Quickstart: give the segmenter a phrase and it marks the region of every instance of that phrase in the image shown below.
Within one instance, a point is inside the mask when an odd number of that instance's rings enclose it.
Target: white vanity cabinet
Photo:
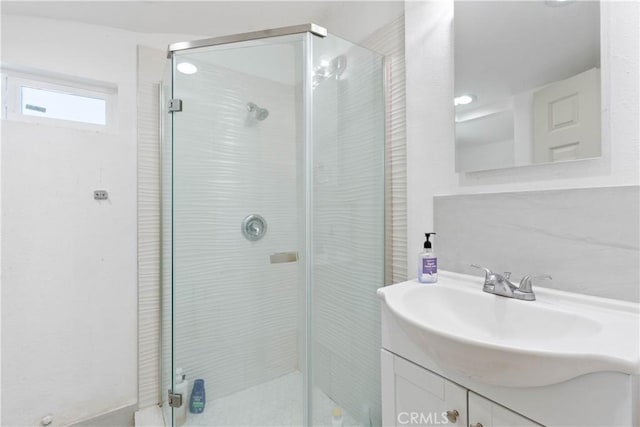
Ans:
[[[381,300],[382,421],[388,426],[437,425],[522,427],[529,426],[568,427],[640,427],[640,306],[636,304],[539,288],[534,302],[511,299],[482,292],[476,278],[440,271],[438,283],[426,286],[416,281],[410,281],[378,289]],[[458,411],[454,423],[448,420],[446,411]]]
[[[469,418],[468,425],[472,427],[539,427],[541,425],[526,418],[473,392],[468,391],[468,408]]]
[[[440,425],[482,427],[535,427],[540,425],[436,374],[382,349],[381,354],[382,378],[383,426],[436,426]]]
[[[382,374],[382,413],[384,426],[432,426],[436,425],[467,426],[467,390],[444,378],[386,351],[382,350],[381,356]]]

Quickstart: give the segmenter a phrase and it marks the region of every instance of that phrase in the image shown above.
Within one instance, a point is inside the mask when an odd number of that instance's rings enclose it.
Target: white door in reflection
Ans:
[[[534,119],[534,142],[533,147],[534,163],[541,163],[591,158],[600,156],[600,69],[594,68],[569,78],[550,84],[534,93],[533,101]]]

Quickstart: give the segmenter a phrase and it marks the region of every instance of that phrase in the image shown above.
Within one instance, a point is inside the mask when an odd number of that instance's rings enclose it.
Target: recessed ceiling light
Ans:
[[[462,95],[458,97],[454,98],[454,104],[455,106],[462,105],[466,105],[472,103],[478,98],[474,95],[470,94],[465,94],[467,95]]]
[[[193,74],[197,72],[198,71],[197,67],[193,64],[188,62],[182,62],[177,65],[177,70],[182,73],[185,74]]]

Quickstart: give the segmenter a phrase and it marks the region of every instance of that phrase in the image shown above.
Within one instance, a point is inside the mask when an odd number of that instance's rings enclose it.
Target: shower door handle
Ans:
[[[297,262],[298,258],[298,251],[293,251],[291,252],[283,252],[275,253],[270,255],[270,264],[282,263]]]

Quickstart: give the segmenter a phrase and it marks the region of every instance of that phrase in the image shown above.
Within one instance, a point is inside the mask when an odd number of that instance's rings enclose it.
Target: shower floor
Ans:
[[[189,414],[185,426],[300,426],[303,421],[303,384],[301,372],[294,372],[264,383],[260,384],[228,396],[211,401],[207,401],[205,412],[201,414]],[[314,426],[332,426],[332,412],[338,405],[319,389],[314,390],[314,413],[313,422]],[[352,418],[343,410],[344,426],[361,426]],[[171,420],[169,415],[166,419]]]

